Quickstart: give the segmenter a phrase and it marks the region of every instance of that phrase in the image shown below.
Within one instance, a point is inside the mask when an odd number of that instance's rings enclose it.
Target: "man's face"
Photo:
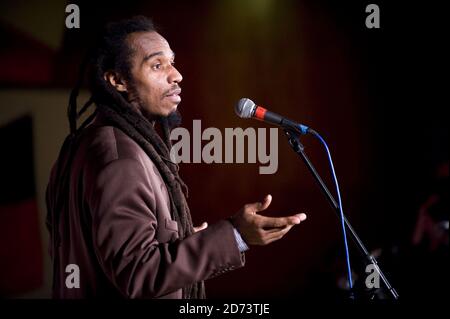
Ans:
[[[166,40],[156,32],[140,32],[131,34],[128,38],[128,43],[134,51],[131,61],[131,78],[132,83],[128,84],[127,89],[129,102],[140,108],[142,112],[151,117],[160,116],[167,116],[176,111],[177,105],[181,102],[179,82],[182,82],[182,76],[174,66],[174,54]]]

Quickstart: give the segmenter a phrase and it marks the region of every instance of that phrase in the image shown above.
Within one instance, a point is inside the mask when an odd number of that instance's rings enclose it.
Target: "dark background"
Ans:
[[[407,298],[441,296],[449,278],[440,261],[417,254],[411,240],[419,208],[430,193],[437,166],[443,162],[448,164],[448,129],[444,109],[442,72],[440,43],[444,41],[439,24],[440,6],[406,1],[375,1],[380,8],[381,29],[367,29],[365,25],[367,1],[233,1],[128,1],[124,2],[78,1],[81,13],[81,28],[68,30],[64,27],[65,5],[46,4],[60,14],[55,16],[36,13],[42,21],[56,19],[61,36],[57,46],[50,46],[20,29],[20,22],[14,24],[0,20],[2,42],[0,67],[2,90],[68,90],[75,85],[79,66],[86,49],[105,22],[140,14],[151,17],[176,53],[177,67],[184,77],[182,99],[179,109],[183,116],[183,125],[192,131],[192,119],[202,119],[202,128],[217,127],[223,132],[226,127],[269,127],[264,124],[237,118],[232,109],[239,98],[248,97],[272,110],[310,126],[320,132],[330,146],[339,180],[346,215],[370,251],[382,248],[380,263],[399,293]],[[275,198],[266,215],[280,216],[296,212],[308,212],[308,220],[281,240],[266,247],[253,247],[246,255],[247,267],[206,282],[209,298],[232,297],[287,297],[340,298],[342,293],[338,283],[345,276],[341,235],[337,219],[301,160],[294,154],[279,130],[279,168],[275,175],[258,175],[258,164],[182,164],[181,173],[190,188],[189,202],[195,223],[212,222],[230,216],[245,204],[259,200],[268,192]],[[333,191],[324,150],[312,137],[304,136],[302,140],[310,157],[329,186]],[[2,5],[3,17],[18,10],[33,11],[33,6],[17,1]],[[364,280],[360,256],[350,240],[352,258],[358,278]],[[48,290],[39,290],[38,297],[48,297]],[[11,106],[2,101],[0,111]],[[58,132],[59,144],[65,138]],[[57,121],[67,123],[62,116]]]

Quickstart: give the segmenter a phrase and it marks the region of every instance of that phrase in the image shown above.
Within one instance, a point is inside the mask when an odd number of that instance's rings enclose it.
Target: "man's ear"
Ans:
[[[109,82],[117,91],[122,92],[127,92],[127,87],[125,82],[122,76],[116,72],[114,71],[107,71],[104,73],[104,77],[105,81]]]

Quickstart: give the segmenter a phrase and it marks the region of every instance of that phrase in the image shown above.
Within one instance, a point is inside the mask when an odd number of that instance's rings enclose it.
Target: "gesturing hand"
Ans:
[[[256,213],[263,211],[268,208],[272,200],[272,195],[267,195],[262,203],[260,202],[245,205],[242,209],[231,218],[231,221],[234,226],[239,232],[244,240],[249,245],[266,245],[282,238],[294,225],[299,224],[306,219],[306,215],[304,213],[285,217],[267,217]]]
[[[195,233],[202,230],[206,229],[208,227],[208,223],[207,222],[203,222],[200,226],[196,227],[194,227],[194,233]]]

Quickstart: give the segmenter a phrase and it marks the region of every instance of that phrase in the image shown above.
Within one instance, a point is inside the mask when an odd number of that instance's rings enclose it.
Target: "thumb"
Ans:
[[[256,202],[251,204],[247,204],[245,207],[246,212],[249,213],[255,214],[257,212],[265,210],[270,204],[272,200],[272,196],[267,194],[262,202]]]
[[[258,205],[256,210],[257,212],[262,211],[268,208],[271,203],[272,199],[272,195],[269,194],[265,196],[263,202],[261,203],[257,203],[260,205]]]

